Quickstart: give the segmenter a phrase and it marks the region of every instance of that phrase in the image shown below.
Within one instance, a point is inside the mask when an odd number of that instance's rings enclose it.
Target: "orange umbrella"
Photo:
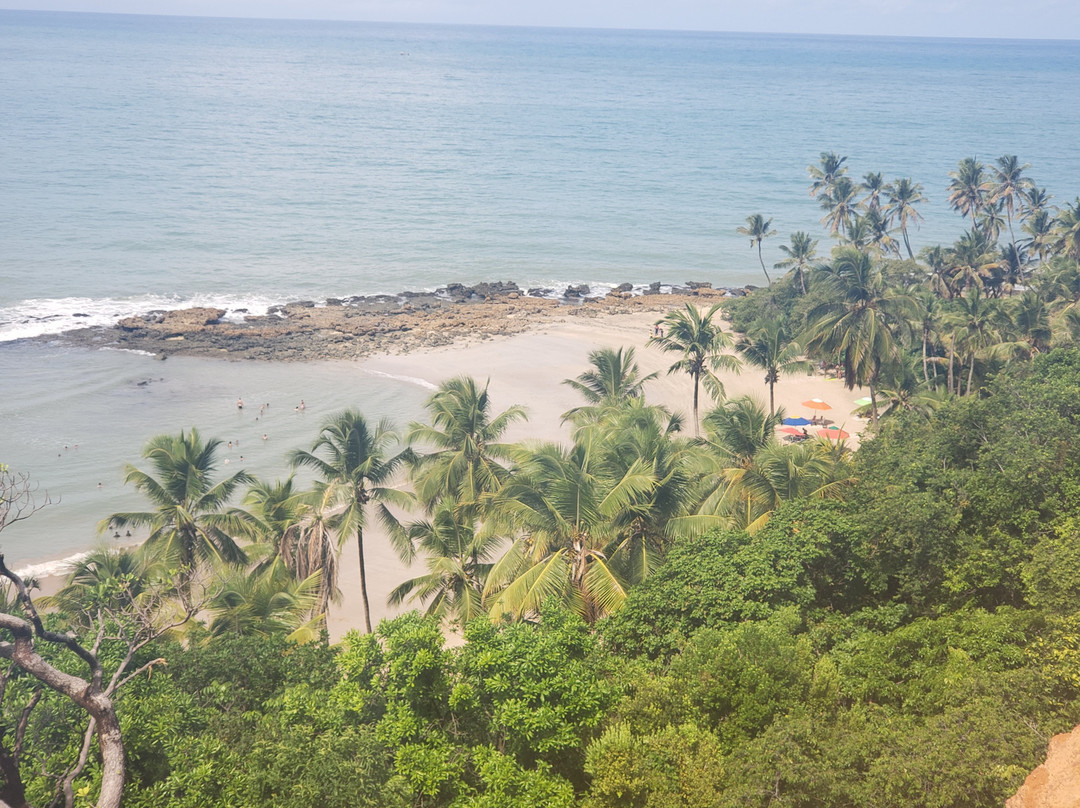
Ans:
[[[802,402],[802,406],[812,409],[823,410],[827,410],[832,409],[831,405],[818,398],[814,398],[807,401]]]
[[[839,428],[827,428],[825,429],[818,430],[818,435],[824,437],[835,440],[841,440],[850,437],[849,433]]]
[[[797,428],[793,426],[783,426],[779,431],[790,435],[801,436],[804,434],[802,430]]]

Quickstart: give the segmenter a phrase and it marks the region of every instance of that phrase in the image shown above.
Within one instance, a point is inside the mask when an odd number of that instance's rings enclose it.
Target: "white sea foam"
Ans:
[[[392,374],[366,368],[363,368],[364,372],[370,375],[402,382],[410,384],[431,390],[437,390],[438,386],[426,380],[415,377]]]
[[[43,298],[23,300],[13,305],[0,308],[0,342],[54,335],[79,328],[112,326],[123,318],[145,314],[152,311],[197,307],[221,308],[226,311],[225,320],[240,321],[247,315],[264,315],[270,306],[283,301],[259,296],[199,295],[187,297],[152,295],[127,298]]]
[[[89,556],[89,552],[82,552],[60,559],[28,565],[14,571],[23,579],[51,577],[68,573],[72,567]]]

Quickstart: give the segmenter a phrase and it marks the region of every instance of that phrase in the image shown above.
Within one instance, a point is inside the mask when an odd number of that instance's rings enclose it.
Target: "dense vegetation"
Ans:
[[[954,175],[949,197],[973,227],[954,247],[911,252],[909,233],[922,193],[912,181],[851,183],[841,157],[825,155],[810,173],[837,243],[826,263],[815,263],[815,241],[795,233],[776,282],[728,306],[737,338],[721,331],[718,310],[674,310],[652,341],[693,384],[692,424],[648,402],[632,349],[598,351],[572,385],[584,402],[567,414],[572,444],[505,444],[501,436],[525,411],[490,412],[486,388],[467,378],[447,380],[428,401],[429,422],[411,424],[402,437],[350,410],[327,421],[311,446],[288,461],[315,474],[313,485],[218,475],[217,443],[192,432],[155,437],[128,476],[152,508],[103,518],[102,530],[133,527],[149,536],[139,552],[101,549],[85,560],[47,606],[42,628],[74,632],[100,663],[101,689],[116,702],[127,759],[126,806],[815,806],[998,806],[1038,761],[1050,735],[1080,722],[1080,354],[1078,202],[1056,216],[1013,157],[988,170],[965,159]],[[1,646],[0,770],[5,802],[91,805],[101,788],[102,766],[84,710],[18,665],[7,642]],[[780,412],[749,399],[726,399],[717,373],[736,358],[765,372],[767,386],[813,361],[870,390],[873,426],[854,458],[841,442],[777,440]],[[392,601],[424,606],[329,648],[321,618],[337,595],[337,557],[344,540],[355,540],[362,560],[372,518],[419,574],[394,590]],[[0,525],[33,511],[25,479],[4,470]],[[39,642],[36,650],[58,669],[80,669],[71,645]],[[745,228],[759,254],[772,224],[756,215]],[[10,593],[3,614],[31,618],[29,598]],[[699,419],[699,390],[717,403]],[[446,628],[458,628],[464,642],[448,647]]]

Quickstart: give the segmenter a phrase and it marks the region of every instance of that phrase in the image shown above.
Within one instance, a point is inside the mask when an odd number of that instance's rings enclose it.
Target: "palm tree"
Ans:
[[[809,166],[807,170],[813,181],[810,188],[810,196],[813,197],[821,193],[830,191],[835,181],[838,177],[846,175],[847,168],[843,165],[847,157],[841,157],[831,152],[821,152],[819,166]]]
[[[985,166],[975,158],[964,158],[959,162],[957,170],[949,173],[950,179],[948,200],[953,209],[970,218],[974,229],[978,227],[976,218],[985,205],[988,187],[985,177]]]
[[[861,190],[866,191],[866,196],[860,203],[864,210],[869,211],[881,209],[881,200],[886,191],[888,186],[885,182],[880,172],[868,172],[864,177],[860,186]]]
[[[1022,225],[1022,230],[1028,237],[1021,242],[1028,251],[1038,256],[1039,264],[1044,264],[1051,250],[1054,239],[1053,232],[1055,221],[1053,216],[1049,210],[1043,208],[1031,212]]]
[[[573,420],[582,413],[593,412],[596,408],[618,403],[629,399],[643,397],[643,384],[654,379],[660,374],[656,372],[642,376],[635,360],[635,348],[616,349],[606,348],[590,352],[589,359],[592,369],[581,374],[575,379],[567,379],[562,382],[580,393],[591,406],[575,408],[562,415],[564,421]]]
[[[341,543],[350,535],[356,535],[360,569],[360,583],[366,631],[372,633],[364,553],[363,531],[366,525],[367,505],[374,504],[379,521],[386,527],[393,547],[404,560],[412,557],[412,548],[398,521],[389,509],[388,504],[409,507],[413,499],[406,493],[389,486],[401,466],[412,454],[407,450],[391,456],[386,451],[398,440],[390,423],[385,418],[372,430],[363,415],[355,410],[345,410],[327,419],[310,451],[295,450],[288,456],[293,467],[309,467],[319,474],[326,486],[325,497],[330,506],[342,509],[333,516],[332,524]]]
[[[986,279],[990,277],[998,258],[986,235],[981,230],[967,230],[948,252],[952,282],[963,291],[973,288],[982,288]]]
[[[737,232],[742,235],[750,237],[750,247],[757,246],[761,265],[769,286],[771,286],[771,280],[764,263],[762,255],[762,243],[765,238],[775,235],[776,231],[771,229],[772,218],[766,219],[760,214],[754,214],[746,218],[747,225],[738,227]]]
[[[981,353],[1002,341],[999,327],[1003,322],[1003,315],[996,302],[983,296],[979,287],[973,287],[968,294],[955,301],[956,310],[952,318],[960,333],[960,342],[966,353],[968,364],[968,377],[965,393],[969,395],[972,391],[976,359]]]
[[[866,385],[870,391],[872,419],[876,426],[878,416],[875,395],[875,390],[882,365],[898,353],[898,342],[891,329],[906,326],[905,315],[914,307],[911,298],[886,287],[880,268],[874,266],[869,256],[850,248],[840,248],[831,265],[824,268],[822,279],[828,291],[826,300],[809,312],[805,344],[807,350],[828,357],[839,356],[845,375],[845,384],[849,388]]]
[[[461,626],[483,612],[482,597],[485,583],[495,557],[505,542],[504,538],[490,531],[478,531],[474,523],[462,519],[449,499],[437,506],[430,521],[419,521],[408,526],[409,537],[425,560],[427,572],[402,583],[391,592],[387,602],[395,607],[411,600],[427,604],[426,613],[457,621]]]
[[[116,612],[131,606],[154,587],[154,581],[167,579],[169,574],[167,566],[146,552],[136,549],[102,546],[93,550],[73,564],[63,586],[52,596],[39,599],[39,605],[47,609],[60,611],[76,624],[88,628],[93,622],[92,618],[101,607]]]
[[[298,642],[309,642],[318,638],[324,626],[324,614],[317,611],[320,585],[320,572],[301,580],[294,578],[279,559],[266,568],[253,572],[235,570],[223,580],[221,589],[209,603],[208,610],[212,616],[210,636],[234,635],[267,637],[281,635]]]
[[[257,520],[259,538],[270,545],[271,553],[259,569],[275,564],[278,558],[297,581],[307,579],[319,572],[318,613],[326,613],[331,602],[340,602],[340,592],[337,587],[339,549],[331,524],[331,488],[318,481],[312,490],[297,489],[292,475],[283,482],[268,483],[260,481],[252,485],[245,497],[245,502]]]
[[[978,228],[990,244],[997,244],[1006,225],[1005,221],[1002,216],[1002,206],[987,201],[978,215]]]
[[[838,176],[834,181],[830,189],[820,195],[819,200],[820,207],[828,213],[821,219],[822,224],[828,226],[831,234],[837,236],[846,234],[850,236],[850,232],[853,223],[858,216],[858,203],[857,199],[858,187],[851,179],[845,176]]]
[[[738,372],[739,360],[721,352],[733,346],[732,337],[712,321],[720,308],[720,304],[713,305],[703,316],[697,307],[688,303],[684,309],[670,312],[660,321],[665,327],[664,336],[650,338],[647,345],[654,345],[664,351],[681,353],[681,358],[669,367],[668,374],[683,372],[689,374],[693,383],[693,415],[696,435],[699,427],[699,385],[703,383],[708,391],[716,397],[723,396],[723,385],[714,372],[722,369]]]
[[[948,250],[937,245],[922,249],[919,256],[929,269],[927,284],[933,293],[949,301],[960,292],[956,285],[953,275],[953,267],[952,258]]]
[[[1080,196],[1072,203],[1066,203],[1065,207],[1057,217],[1053,233],[1055,239],[1054,244],[1054,249],[1074,260],[1080,261]]]
[[[784,416],[783,411],[766,413],[761,405],[750,396],[743,396],[726,401],[709,412],[703,422],[706,433],[705,445],[717,456],[725,459],[727,465],[748,466],[758,452],[767,446],[776,442],[776,430],[781,424]]]
[[[153,475],[130,465],[126,466],[125,484],[131,483],[155,505],[155,511],[116,513],[101,521],[97,532],[128,527],[146,527],[150,530],[144,546],[159,558],[180,566],[183,581],[189,581],[196,565],[208,562],[239,564],[246,561],[246,556],[233,537],[251,534],[251,516],[241,509],[228,507],[228,503],[241,486],[253,482],[253,478],[241,470],[218,482],[213,481],[217,467],[216,454],[221,442],[214,439],[204,442],[195,428],[174,435],[160,435],[150,440],[142,453],[153,469]]]
[[[411,423],[406,436],[409,445],[424,444],[434,448],[432,452],[411,458],[411,477],[417,497],[430,514],[444,497],[453,499],[459,509],[474,510],[481,495],[498,490],[509,474],[502,461],[510,461],[510,447],[500,442],[501,437],[514,422],[527,419],[524,407],[515,405],[492,417],[488,383],[481,389],[472,377],[460,376],[443,382],[424,404],[431,416],[431,424]]]
[[[782,245],[778,248],[788,256],[775,264],[773,268],[784,269],[793,268],[798,278],[802,294],[806,294],[806,286],[805,275],[810,263],[816,256],[817,241],[812,239],[810,235],[801,230],[790,235],[791,246]]]
[[[591,433],[568,450],[553,443],[522,451],[514,476],[497,496],[492,511],[498,521],[518,536],[491,570],[483,594],[493,616],[509,615],[518,618],[536,614],[545,601],[556,596],[591,623],[622,606],[630,582],[620,574],[619,567],[632,567],[629,563],[618,564],[619,532],[616,526],[620,516],[655,485],[655,479],[646,462],[637,459],[622,476],[613,476],[604,462],[604,453]]]
[[[882,255],[894,255],[899,258],[899,246],[890,231],[890,221],[885,213],[880,208],[874,208],[867,211],[860,219],[869,232],[868,243]]]
[[[734,346],[744,362],[765,371],[765,382],[769,388],[769,414],[775,413],[774,387],[781,374],[802,370],[810,373],[811,364],[802,358],[802,348],[797,342],[789,338],[780,320],[771,320],[753,336],[745,335]]]
[[[926,384],[936,388],[937,372],[936,363],[934,367],[934,380],[931,381],[929,370],[929,360],[930,350],[934,337],[938,330],[943,316],[941,298],[931,290],[924,289],[914,295],[913,319],[912,324],[921,336],[923,377]]]
[[[886,186],[885,192],[888,199],[887,212],[890,221],[899,225],[905,247],[910,259],[914,258],[908,235],[908,222],[914,222],[917,226],[923,217],[917,211],[914,206],[925,201],[921,184],[913,182],[910,178],[901,178]]]
[[[1035,189],[1033,181],[1022,174],[1031,166],[1027,163],[1020,165],[1017,155],[1003,155],[997,159],[997,164],[994,168],[995,177],[989,193],[988,201],[995,205],[1003,205],[1007,218],[1011,244],[1015,249],[1016,241],[1012,224],[1014,211],[1023,204],[1027,193]]]

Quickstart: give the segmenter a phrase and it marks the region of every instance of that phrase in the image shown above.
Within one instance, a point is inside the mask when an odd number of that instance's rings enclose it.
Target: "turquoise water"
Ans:
[[[914,248],[955,238],[965,223],[945,205],[947,175],[961,157],[1017,153],[1059,203],[1080,194],[1080,43],[560,30],[121,16],[0,11],[0,418],[0,460],[25,468],[77,506],[98,504],[97,469],[117,479],[149,434],[198,424],[205,432],[226,431],[241,372],[289,404],[292,378],[280,370],[240,365],[167,363],[166,383],[136,387],[163,369],[147,357],[79,353],[16,341],[154,308],[200,303],[258,311],[283,300],[435,288],[452,281],[513,280],[524,286],[710,281],[717,285],[762,281],[755,253],[735,230],[751,212],[771,216],[778,235],[763,246],[767,264],[783,257],[777,247],[796,229],[823,235],[805,171],[826,150],[847,154],[852,172],[914,177],[926,188],[925,225],[911,236]],[[341,389],[328,369],[315,365],[305,383],[321,401],[413,414],[424,392],[392,380]],[[66,503],[33,544],[3,536],[8,554],[25,559],[55,555],[88,542]],[[211,376],[219,387],[190,396],[192,383]],[[79,464],[53,450],[79,440]],[[94,430],[109,439],[91,453]]]

